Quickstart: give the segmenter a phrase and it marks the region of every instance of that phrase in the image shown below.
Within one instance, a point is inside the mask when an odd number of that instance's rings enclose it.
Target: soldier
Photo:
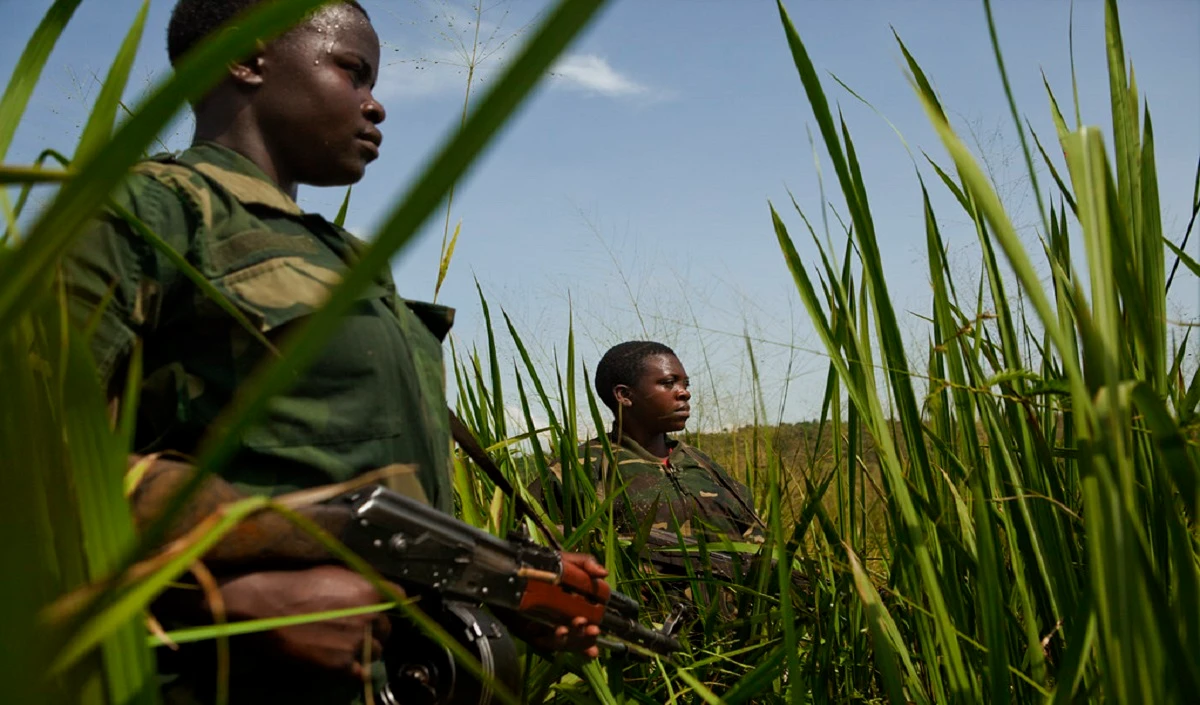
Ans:
[[[705,454],[693,447],[668,435],[683,430],[690,416],[689,377],[672,349],[658,342],[632,341],[615,345],[604,354],[596,368],[595,387],[600,400],[615,414],[609,438],[616,467],[611,467],[599,438],[588,442],[579,453],[590,462],[599,491],[611,487],[623,488],[623,496],[617,500],[616,521],[620,532],[635,532],[648,520],[652,527],[673,532],[677,527],[685,537],[699,532],[714,538],[752,539],[761,535],[762,523],[755,512],[750,491]]]
[[[379,67],[380,45],[367,14],[355,0],[325,5],[299,25],[228,68],[224,81],[193,105],[196,123],[193,146],[179,154],[158,156],[140,164],[113,199],[191,264],[269,339],[277,341],[321,304],[363,245],[321,216],[303,212],[295,202],[298,185],[335,186],[356,183],[379,153],[385,110],[372,95]],[[196,517],[243,493],[273,494],[340,481],[392,464],[413,463],[421,468],[409,491],[445,512],[451,512],[450,447],[441,345],[454,311],[398,298],[389,273],[383,271],[338,327],[315,364],[272,404],[264,419],[240,439],[237,454],[188,509]],[[212,301],[166,256],[140,237],[132,221],[112,211],[97,220],[64,263],[72,317],[79,324],[96,319],[91,348],[112,400],[119,399],[135,344],[141,343],[144,361],[134,446],[141,453],[170,450],[190,455],[236,391],[269,351]],[[377,614],[312,623],[234,639],[233,701],[348,703],[362,695],[363,646],[377,659],[390,630],[387,618]],[[375,604],[384,600],[366,579],[340,566],[326,565],[300,571],[267,566],[220,579],[220,595],[229,619],[262,619]],[[172,64],[221,26],[260,0],[179,0],[169,21],[168,48]],[[209,701],[216,676],[200,655],[185,653],[174,661],[160,657],[167,702]],[[577,650],[594,657],[597,626],[579,622],[535,639],[540,647]],[[183,607],[159,603],[156,614],[166,625],[212,621],[195,599]],[[173,465],[162,461],[147,474],[133,500],[139,524],[147,520],[145,501]],[[593,558],[569,554],[567,558],[599,578],[606,572]]]

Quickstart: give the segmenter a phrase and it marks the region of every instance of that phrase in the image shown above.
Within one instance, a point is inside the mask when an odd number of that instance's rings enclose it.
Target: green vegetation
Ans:
[[[527,702],[1154,702],[1188,702],[1200,689],[1200,551],[1195,523],[1200,490],[1196,433],[1200,375],[1183,364],[1188,339],[1167,343],[1167,254],[1181,263],[1180,277],[1200,276],[1200,266],[1163,237],[1151,127],[1124,55],[1115,0],[1106,3],[1113,145],[1105,145],[1097,128],[1067,124],[1049,94],[1066,169],[1049,159],[1051,141],[1017,126],[1039,205],[1042,252],[1027,252],[989,180],[951,127],[914,55],[901,43],[915,91],[952,160],[914,169],[924,198],[932,307],[930,344],[919,359],[906,354],[882,269],[875,228],[849,128],[832,114],[811,59],[781,4],[780,20],[848,213],[842,246],[823,245],[803,212],[767,214],[830,362],[821,419],[803,426],[751,428],[693,439],[750,484],[771,529],[766,545],[752,549],[774,559],[734,581],[721,581],[702,563],[672,585],[643,568],[612,530],[611,504],[600,504],[576,453],[582,419],[606,426],[579,364],[570,338],[559,370],[540,375],[507,317],[481,302],[489,329],[486,349],[453,352],[460,415],[522,488],[545,476],[552,456],[562,461],[565,494],[583,500],[545,508],[568,546],[603,556],[619,589],[645,598],[647,619],[661,621],[680,591],[728,593],[736,617],[711,600],[686,631],[688,649],[671,662],[613,656],[593,663],[529,656],[525,677]],[[8,383],[0,410],[0,559],[0,702],[136,703],[155,700],[152,656],[143,619],[148,602],[239,517],[271,505],[261,497],[245,500],[172,559],[146,563],[146,544],[133,533],[122,485],[135,388],[122,418],[109,420],[87,351],[85,331],[68,330],[55,274],[57,257],[178,109],[218,78],[227,61],[320,3],[316,0],[268,3],[195,55],[113,128],[146,11],[129,31],[73,155],[56,166],[0,164],[0,183],[23,189],[15,201],[0,191],[7,226],[0,247],[0,373]],[[228,449],[220,440],[253,421],[268,397],[309,360],[356,292],[408,240],[600,4],[600,0],[562,0],[397,204],[360,264],[234,406],[198,461],[205,472],[218,469]],[[0,159],[7,151],[39,73],[79,0],[57,0],[31,39],[0,101]],[[985,266],[979,281],[954,281],[927,188],[948,189],[976,228]],[[469,461],[457,460],[455,479],[462,519],[500,533],[515,526],[512,507]],[[40,182],[62,182],[51,203],[22,230],[27,188]],[[801,261],[792,237],[803,229],[817,242],[818,261]],[[1056,195],[1043,205],[1033,163],[1043,161]],[[520,359],[502,361],[495,350],[498,335],[512,336]],[[505,414],[522,408],[525,423],[515,428]],[[515,389],[501,383],[510,365],[516,365]],[[1079,235],[1083,253],[1072,253],[1070,232]],[[1034,318],[1011,306],[1019,295]],[[1043,282],[1035,257],[1052,275]]]

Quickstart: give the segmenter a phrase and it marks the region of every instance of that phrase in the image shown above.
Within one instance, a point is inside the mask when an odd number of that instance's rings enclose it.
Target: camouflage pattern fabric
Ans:
[[[441,341],[452,320],[453,310],[399,299],[389,273],[383,272],[352,309],[315,364],[287,392],[272,401],[266,418],[244,436],[238,454],[221,473],[245,492],[275,494],[349,479],[362,472],[395,463],[419,464],[421,490],[430,503],[446,512],[452,509],[449,469],[450,439],[445,400]],[[135,339],[143,341],[144,371],[135,444],[141,452],[169,449],[192,454],[213,420],[270,351],[214,303],[119,216],[109,213],[82,235],[64,265],[72,315],[79,324],[90,319],[115,285],[111,301],[103,308],[91,347],[109,389],[118,388]],[[363,246],[358,240],[318,215],[305,213],[243,156],[213,143],[200,143],[176,156],[159,156],[141,164],[113,197],[190,263],[274,343],[322,303]]]
[[[599,439],[594,439],[580,447],[580,455],[592,468],[599,501],[603,501],[607,487],[624,493],[615,502],[615,520],[621,533],[634,533],[649,521],[651,527],[673,531],[677,528],[685,537],[700,533],[709,537],[754,539],[761,536],[761,522],[754,511],[751,493],[747,487],[731,477],[719,464],[697,449],[681,441],[669,440],[670,453],[665,460],[655,456],[628,437],[618,438],[609,434],[615,465],[611,464]]]
[[[363,472],[396,463],[418,464],[417,482],[403,477],[395,488],[451,513],[450,437],[445,398],[441,340],[454,320],[452,309],[399,299],[389,273],[383,272],[349,312],[313,366],[285,393],[272,400],[265,418],[242,437],[237,454],[220,473],[245,493],[275,494],[349,479]],[[271,352],[113,211],[96,220],[63,262],[71,316],[80,327],[99,315],[90,344],[107,388],[119,392],[134,343],[141,340],[144,362],[135,441],[139,453],[170,449],[191,454],[234,393]],[[112,198],[178,252],[275,344],[323,302],[362,249],[360,241],[318,215],[305,213],[249,160],[217,144],[200,143],[175,156],[158,156],[140,164]],[[285,681],[253,673],[233,684],[233,702],[361,703],[363,685],[294,674]],[[169,703],[212,702],[211,645],[202,643],[173,654],[160,653],[165,698]]]

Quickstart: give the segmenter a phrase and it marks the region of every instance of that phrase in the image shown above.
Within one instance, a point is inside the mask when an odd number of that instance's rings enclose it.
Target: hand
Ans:
[[[324,565],[304,570],[255,572],[227,580],[220,588],[230,620],[258,619],[298,615],[377,604],[386,600],[369,581],[357,573],[339,566]],[[265,633],[275,655],[288,665],[305,664],[358,679],[363,678],[366,665],[362,662],[366,638],[370,638],[368,662],[380,658],[384,643],[390,633],[390,622],[384,613],[371,613],[276,629]]]
[[[506,611],[502,614],[498,613],[513,633],[537,649],[548,651],[566,651],[577,652],[589,659],[599,657],[599,650],[595,640],[602,633],[598,625],[590,623],[582,616],[574,618],[570,625],[549,626],[522,616],[520,614]],[[608,571],[590,554],[578,553],[562,553],[563,562],[582,570],[594,579],[602,579],[608,575]]]
[[[597,561],[595,557],[590,554],[569,552],[563,552],[562,557],[564,563],[569,563],[585,571],[593,578],[602,579],[607,577],[608,573],[607,569]]]
[[[554,627],[529,619],[514,612],[508,612],[501,616],[511,632],[535,648],[542,651],[565,651],[576,652],[588,659],[593,659],[599,656],[599,647],[595,644],[600,632],[599,626],[589,623],[585,617],[576,617],[570,626],[561,625]]]

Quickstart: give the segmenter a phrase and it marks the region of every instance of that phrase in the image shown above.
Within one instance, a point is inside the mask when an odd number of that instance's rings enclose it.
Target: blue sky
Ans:
[[[827,366],[777,247],[768,214],[768,200],[782,208],[804,258],[816,257],[787,194],[819,222],[821,201],[807,129],[816,130],[788,51],[774,3],[767,0],[615,0],[577,43],[459,189],[451,218],[463,229],[440,301],[458,308],[457,345],[485,345],[476,278],[493,308],[507,310],[540,362],[564,355],[568,317],[573,313],[579,350],[590,369],[608,344],[648,336],[675,346],[695,380],[699,425],[712,426],[745,421],[753,408],[745,333],[752,337],[770,418],[807,419],[817,412]],[[927,314],[929,296],[920,195],[910,158],[891,126],[829,78],[834,73],[896,125],[911,146],[947,161],[904,75],[893,27],[929,75],[964,136],[976,135],[1031,246],[1036,246],[1037,215],[988,38],[982,3],[971,0],[791,0],[787,8],[822,75],[827,94],[844,110],[861,162],[897,310],[917,352],[928,333],[917,316]],[[474,34],[468,0],[368,0],[385,56],[378,94],[388,108],[383,154],[355,189],[347,225],[366,237],[431,151],[458,121],[466,75],[459,54]],[[1200,143],[1200,1],[1138,0],[1121,6],[1126,47],[1153,115],[1166,232],[1178,241],[1186,224]],[[84,0],[45,72],[9,159],[26,162],[47,145],[70,151],[97,83],[139,4],[125,0]],[[995,4],[997,27],[1019,109],[1046,143],[1054,138],[1040,72],[1045,74],[1071,120],[1067,1],[1001,0]],[[1075,52],[1084,122],[1109,128],[1102,2],[1081,0],[1075,6]],[[477,72],[483,87],[516,49],[543,3],[532,0],[487,0],[482,25],[488,56]],[[442,230],[441,214],[393,264],[400,291],[413,299],[432,297]],[[6,18],[0,43],[0,71],[6,76],[50,0],[0,0]],[[979,271],[974,231],[943,192],[935,188],[934,198],[957,272],[971,282]],[[137,92],[166,69],[164,36],[171,0],[154,0],[132,88]],[[1194,278],[1183,277],[1172,298],[1172,320],[1196,320],[1200,293]],[[303,188],[301,205],[333,216],[344,191]],[[191,127],[183,117],[165,140],[173,148],[186,145]],[[829,181],[826,196],[837,205],[836,185]],[[507,360],[513,348],[502,338],[500,352]]]

